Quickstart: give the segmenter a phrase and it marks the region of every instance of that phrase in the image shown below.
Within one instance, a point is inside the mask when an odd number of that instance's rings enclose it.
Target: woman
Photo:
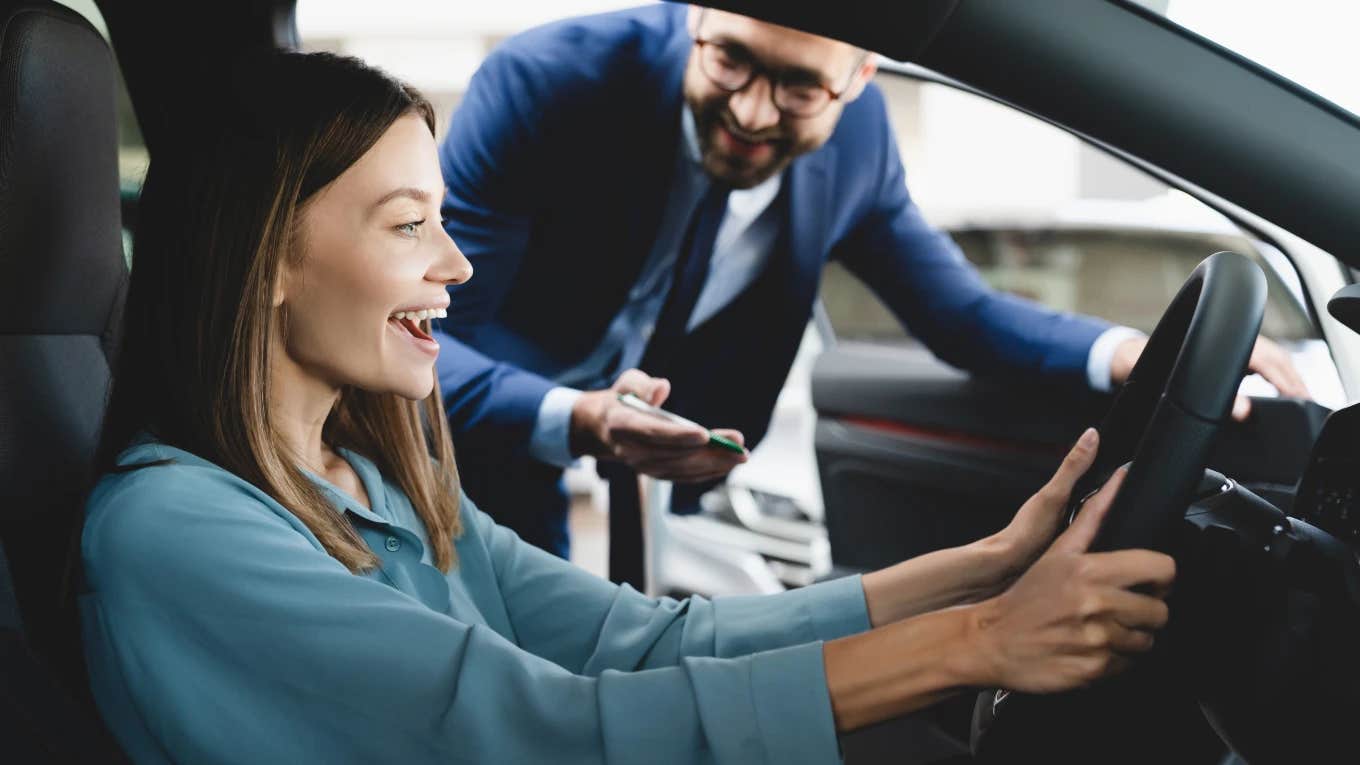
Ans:
[[[219,113],[200,121],[191,151],[158,154],[143,193],[125,335],[106,432],[111,468],[90,497],[82,549],[90,591],[81,604],[92,680],[101,712],[137,762],[836,762],[836,733],[915,710],[969,686],[1056,692],[1116,671],[1128,654],[1146,650],[1168,615],[1160,596],[1174,576],[1171,559],[1146,551],[1085,554],[1120,479],[1114,478],[1055,542],[1063,505],[1097,450],[1094,430],[1085,434],[1050,482],[996,536],[875,572],[766,597],[655,599],[609,584],[521,542],[460,496],[432,364],[438,352],[426,323],[448,305],[446,287],[471,278],[471,268],[438,222],[442,188],[430,106],[418,94],[353,60],[321,54],[272,54],[239,71]]]

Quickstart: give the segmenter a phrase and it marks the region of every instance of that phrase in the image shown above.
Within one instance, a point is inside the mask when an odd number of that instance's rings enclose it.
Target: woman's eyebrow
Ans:
[[[418,202],[424,203],[429,201],[431,197],[430,193],[424,190],[414,187],[403,187],[394,190],[388,193],[374,203],[373,208],[377,208],[394,199],[403,197],[412,199]]]

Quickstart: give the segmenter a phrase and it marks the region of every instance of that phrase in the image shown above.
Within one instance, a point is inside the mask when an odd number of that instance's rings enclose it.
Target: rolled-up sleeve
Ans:
[[[819,644],[811,643],[727,658],[684,657],[662,668],[586,676],[525,650],[493,629],[446,616],[374,579],[353,575],[323,551],[292,516],[278,511],[236,479],[199,478],[190,467],[145,468],[107,481],[93,495],[82,547],[91,591],[82,607],[96,697],[131,756],[139,762],[328,762],[665,763],[836,762],[838,755]],[[111,706],[125,703],[136,714],[107,715]],[[807,630],[833,626],[809,617]],[[460,565],[477,566],[476,555],[468,555]]]

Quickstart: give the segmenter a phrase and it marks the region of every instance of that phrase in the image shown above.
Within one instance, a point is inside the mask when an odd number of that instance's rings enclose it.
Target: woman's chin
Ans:
[[[374,385],[358,385],[354,386],[371,393],[380,394],[388,394],[412,401],[420,401],[426,399],[434,390],[435,380],[433,369],[429,368],[422,373],[414,373],[397,378],[388,378]]]
[[[410,385],[404,386],[392,392],[402,398],[413,401],[420,401],[428,398],[434,389],[434,378],[432,373],[427,379]]]

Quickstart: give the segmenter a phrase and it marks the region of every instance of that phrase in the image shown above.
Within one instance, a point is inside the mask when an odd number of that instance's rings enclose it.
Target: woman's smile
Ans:
[[[387,323],[389,330],[399,335],[416,350],[433,358],[437,357],[440,347],[438,343],[427,333],[421,329],[418,319],[414,319],[409,316],[401,318],[394,316],[389,318]]]

